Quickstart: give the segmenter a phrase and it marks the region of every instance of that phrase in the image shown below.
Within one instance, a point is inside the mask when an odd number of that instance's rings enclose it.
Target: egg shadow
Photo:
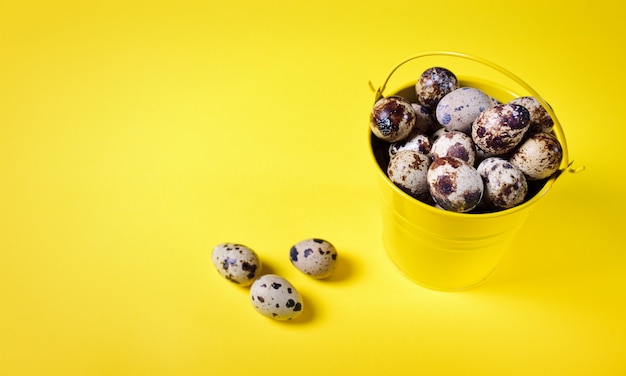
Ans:
[[[336,268],[332,275],[326,278],[319,280],[325,282],[338,282],[346,280],[353,274],[353,262],[349,258],[342,255],[338,255],[337,259]]]
[[[307,299],[307,295],[300,292],[302,300],[302,310],[300,315],[293,319],[284,321],[286,323],[294,325],[300,325],[305,324],[310,322],[314,319],[315,313],[315,304],[311,302],[311,301]]]
[[[254,278],[257,278],[264,275],[272,274],[276,274],[276,269],[274,268],[270,265],[265,262],[264,262],[261,267],[260,271],[256,277]]]

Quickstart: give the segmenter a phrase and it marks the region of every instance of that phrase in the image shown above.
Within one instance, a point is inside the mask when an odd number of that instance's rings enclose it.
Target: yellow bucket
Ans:
[[[459,213],[447,211],[428,205],[408,195],[391,182],[386,174],[389,144],[380,140],[370,132],[370,141],[373,159],[376,167],[382,204],[383,244],[391,260],[405,276],[422,286],[436,290],[449,291],[463,290],[483,283],[493,274],[504,252],[529,215],[531,208],[550,188],[563,171],[574,172],[569,161],[565,137],[557,117],[546,101],[526,83],[507,70],[487,60],[462,53],[442,51],[426,52],[410,57],[394,67],[378,90],[370,82],[370,87],[375,93],[375,101],[382,97],[391,81],[397,81],[396,90],[389,91],[389,95],[399,95],[412,102],[417,102],[414,85],[422,71],[435,66],[444,67],[455,73],[461,86],[474,87],[503,102],[522,96],[534,96],[546,109],[554,121],[553,132],[562,145],[563,157],[559,170],[551,177],[533,186],[529,183],[529,199],[521,205],[502,211],[486,213]],[[406,69],[406,65],[411,65],[411,69]]]

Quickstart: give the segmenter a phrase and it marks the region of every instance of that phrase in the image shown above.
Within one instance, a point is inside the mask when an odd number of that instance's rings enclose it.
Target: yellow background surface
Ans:
[[[0,10],[0,373],[4,375],[293,375],[412,374],[437,375],[626,375],[626,257],[623,246],[626,181],[623,157],[626,15],[622,4],[608,1],[527,1],[519,3],[451,1],[271,1],[1,2]],[[491,281],[474,289],[458,293],[435,292],[413,284],[397,272],[382,248],[378,189],[366,139],[367,119],[373,100],[367,81],[379,84],[394,65],[410,55],[427,50],[451,50],[483,56],[515,72],[550,101],[566,133],[571,159],[587,168],[582,174],[565,174],[534,209]],[[264,262],[263,272],[278,273],[292,282],[302,293],[306,311],[293,322],[275,322],[256,313],[248,300],[248,290],[222,279],[209,261],[212,247],[225,241],[244,243],[256,251]],[[309,236],[329,239],[339,250],[338,272],[329,280],[315,281],[299,273],[288,261],[290,245]]]

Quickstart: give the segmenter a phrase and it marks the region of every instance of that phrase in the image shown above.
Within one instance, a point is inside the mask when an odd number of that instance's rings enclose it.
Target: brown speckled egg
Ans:
[[[563,156],[562,146],[556,137],[549,133],[540,132],[531,135],[518,146],[508,160],[523,172],[528,180],[539,180],[549,177],[559,169]]]
[[[394,142],[401,140],[408,136],[414,127],[416,120],[416,116],[411,103],[400,97],[395,96],[380,98],[375,104],[371,112],[370,119],[370,127],[375,136],[385,141]]]
[[[290,261],[299,271],[311,277],[318,279],[326,278],[332,275],[336,268],[337,256],[337,251],[331,243],[326,240],[315,238],[300,241],[290,248]]]
[[[476,164],[478,164],[487,158],[497,156],[496,154],[486,152],[481,149],[477,146],[475,146],[476,156]]]
[[[528,111],[525,107],[515,104],[500,104],[487,109],[480,114],[472,124],[471,133],[472,138],[477,146],[484,151],[496,155],[502,155],[512,150],[521,141],[529,127],[530,116]]]
[[[493,106],[498,105],[503,103],[498,99],[494,97],[492,97],[490,96],[491,101]]]
[[[247,286],[251,284],[261,270],[261,262],[255,252],[246,246],[234,243],[224,243],[216,245],[212,252],[212,262],[221,276],[232,282],[239,284],[243,286]]]
[[[433,142],[431,150],[431,155],[434,160],[443,157],[456,157],[468,162],[473,167],[476,159],[476,152],[474,143],[471,137],[462,132],[456,131],[450,131],[443,134]]]
[[[431,151],[432,146],[432,142],[430,138],[423,134],[414,134],[403,140],[390,144],[389,149],[389,155],[392,156],[396,154],[400,151],[406,150],[410,150],[418,152],[425,155],[429,155]]]
[[[459,86],[458,80],[454,73],[447,69],[442,67],[431,67],[423,72],[418,79],[415,86],[416,93],[418,101],[428,109],[433,112],[438,103],[445,95],[458,88]]]
[[[250,289],[250,299],[253,306],[261,315],[277,320],[290,320],[299,316],[302,312],[303,306],[303,302],[299,293],[292,284],[285,279],[277,275],[272,274],[268,274],[262,276],[255,280]]]
[[[466,162],[458,158],[452,157],[443,157],[433,161],[430,166],[427,175],[427,179],[431,195],[435,202],[445,210],[457,212],[468,212],[475,208],[480,202],[483,194],[483,182],[481,177],[475,168]]]
[[[431,134],[431,138],[433,141],[434,142],[436,140],[448,131],[446,128],[440,127]]]
[[[491,157],[484,160],[478,165],[477,170],[483,179],[484,187],[484,192],[483,199],[494,208],[499,209],[507,209],[518,205],[524,202],[528,189],[527,181],[522,171],[506,160],[498,157]]]
[[[425,134],[436,128],[437,124],[433,117],[431,112],[424,106],[423,106],[418,103],[410,103],[413,109],[416,116],[415,124],[411,133]]]
[[[516,104],[524,106],[529,111],[530,117],[529,132],[535,133],[538,132],[550,133],[555,123],[548,112],[535,97],[528,96],[513,99],[513,100],[509,101],[510,104]]]
[[[435,113],[437,121],[445,128],[450,131],[460,131],[469,134],[471,130],[472,123],[483,111],[493,106],[491,98],[479,89],[470,87],[461,87],[451,92],[442,98],[437,105]]]
[[[397,153],[391,158],[387,169],[387,173],[390,180],[397,186],[405,192],[413,196],[418,197],[428,193],[428,183],[426,178],[431,159],[426,155],[410,150],[405,150]]]

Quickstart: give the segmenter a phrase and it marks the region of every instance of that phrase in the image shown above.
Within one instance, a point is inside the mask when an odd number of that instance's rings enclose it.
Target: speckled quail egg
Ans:
[[[431,150],[431,155],[434,160],[446,156],[459,158],[467,162],[473,167],[476,159],[476,149],[471,137],[462,132],[456,131],[448,131],[434,141]]]
[[[450,131],[454,130],[463,132],[469,134],[473,122],[478,116],[484,110],[493,106],[491,98],[479,89],[471,87],[461,87],[449,93],[440,100],[436,108],[435,114],[438,122],[445,128]]]
[[[521,141],[529,127],[530,115],[527,109],[521,105],[513,104],[500,104],[487,109],[480,114],[475,120],[472,125],[471,134],[472,138],[477,146],[484,151],[496,155],[502,155],[512,150]]]
[[[507,209],[521,204],[525,199],[528,189],[527,182],[524,173],[508,161],[502,158],[496,157],[491,157],[484,160],[478,165],[477,170],[483,179],[484,187],[483,199],[494,208],[499,209]]]
[[[448,131],[446,128],[441,127],[437,129],[431,134],[431,140],[434,142],[436,140]]]
[[[333,274],[336,268],[337,262],[337,250],[331,243],[325,240],[316,238],[302,240],[291,247],[289,256],[291,262],[298,270],[307,275],[314,278],[319,279],[327,278]]]
[[[432,142],[430,138],[426,135],[422,134],[414,134],[403,140],[390,144],[389,149],[389,155],[392,156],[400,151],[409,150],[415,151],[425,155],[429,155],[431,151],[432,146]]]
[[[496,154],[492,153],[486,152],[477,146],[475,145],[476,156],[476,160],[475,165],[479,164],[479,163],[488,158],[491,157],[497,156]]]
[[[416,120],[416,116],[411,103],[400,97],[395,96],[381,98],[375,103],[370,115],[370,127],[375,136],[385,141],[394,142],[401,140],[408,136],[414,127]]]
[[[549,177],[559,169],[563,156],[562,146],[556,137],[548,133],[540,132],[531,135],[520,144],[514,151],[509,160],[514,165],[520,169],[525,175],[528,180],[539,180]]]
[[[403,191],[417,198],[422,198],[420,197],[429,192],[428,183],[426,178],[431,159],[426,155],[410,150],[405,150],[397,153],[391,157],[387,170],[387,173],[390,180]]]
[[[529,96],[515,98],[507,103],[522,105],[529,111],[530,117],[529,132],[533,133],[540,132],[548,133],[552,131],[554,124],[553,120],[548,112],[535,97]]]
[[[284,278],[274,274],[266,274],[255,280],[250,289],[250,299],[253,306],[261,315],[277,320],[290,320],[296,318],[302,313],[303,303],[301,296],[294,286]]]
[[[447,94],[459,87],[459,83],[457,78],[454,73],[447,69],[442,67],[430,67],[421,74],[416,83],[415,88],[418,101],[428,109],[433,112],[439,101]]]
[[[424,106],[417,103],[410,103],[413,109],[416,116],[415,124],[411,133],[414,134],[425,134],[436,128],[437,124],[433,117],[431,112]]]
[[[228,280],[246,287],[251,284],[257,276],[261,269],[262,264],[256,253],[251,249],[244,245],[233,243],[221,243],[214,247],[211,255],[213,264],[221,275]]]
[[[494,97],[490,96],[490,98],[493,106],[494,105],[502,104],[502,102],[498,99]]]
[[[481,177],[475,168],[466,162],[456,157],[443,157],[433,161],[430,166],[427,175],[427,179],[431,195],[434,201],[445,210],[457,212],[468,212],[475,208],[480,202],[483,194],[483,182]]]

